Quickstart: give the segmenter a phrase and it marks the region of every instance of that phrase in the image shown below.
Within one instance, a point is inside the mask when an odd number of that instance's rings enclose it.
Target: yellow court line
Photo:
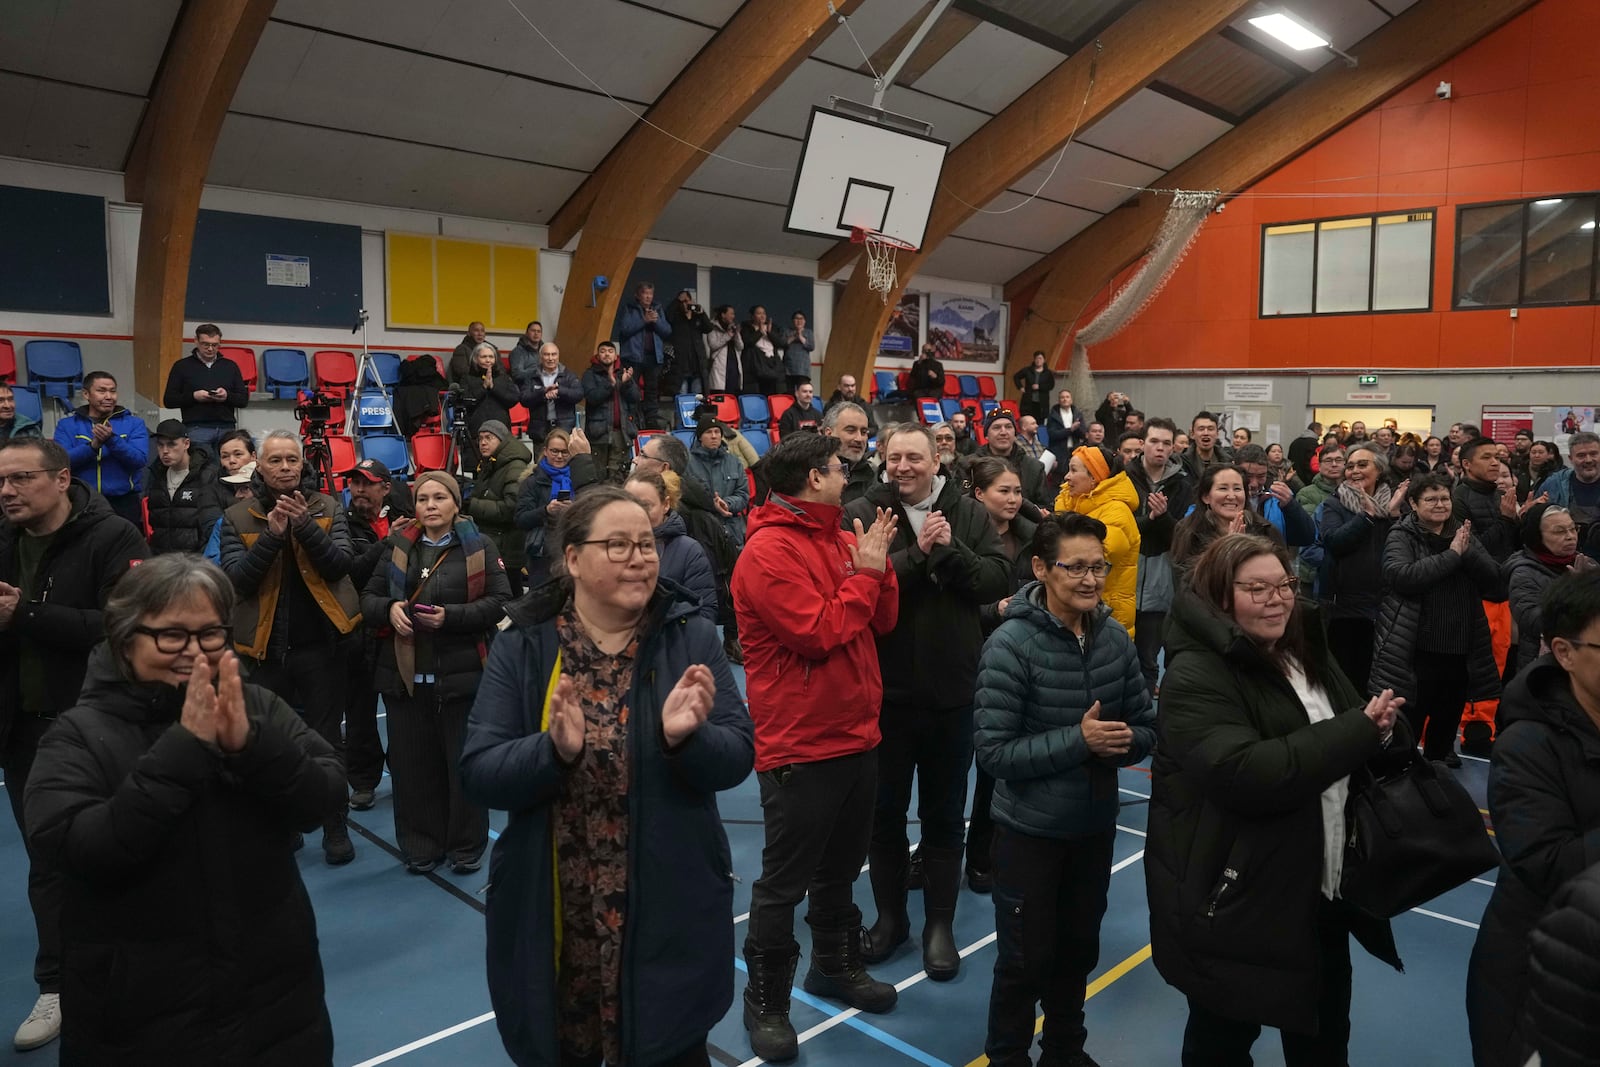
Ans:
[[[1085,1001],[1094,997],[1151,957],[1151,946],[1147,945],[1113,967],[1089,984],[1086,989]],[[990,1061],[987,1055],[980,1055],[965,1067],[988,1067]],[[1041,1014],[1036,1024],[1035,1033],[1041,1033],[1044,1019]]]

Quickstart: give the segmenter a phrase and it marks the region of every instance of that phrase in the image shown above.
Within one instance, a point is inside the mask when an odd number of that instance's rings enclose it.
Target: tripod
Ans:
[[[358,360],[355,379],[355,403],[346,406],[345,436],[352,437],[358,425],[362,393],[369,373],[383,397],[388,414],[390,428],[395,429],[393,410],[393,399],[389,384],[382,381],[381,374],[371,359],[367,328],[370,313],[365,309],[359,309],[357,315],[357,322],[351,333],[359,329],[362,335],[362,352]]]

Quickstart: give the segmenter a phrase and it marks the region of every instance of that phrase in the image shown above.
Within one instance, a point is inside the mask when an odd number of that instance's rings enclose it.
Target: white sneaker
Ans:
[[[47,993],[39,996],[32,1010],[15,1034],[14,1045],[17,1051],[27,1051],[39,1048],[59,1038],[61,1026],[60,994]]]

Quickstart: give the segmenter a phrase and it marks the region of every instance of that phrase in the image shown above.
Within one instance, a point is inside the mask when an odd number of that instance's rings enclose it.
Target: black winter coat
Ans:
[[[500,548],[506,567],[519,572],[526,562],[523,536],[516,523],[521,481],[533,458],[528,446],[519,439],[513,438],[502,442],[493,455],[479,460],[471,495],[462,506],[462,512],[473,520]]]
[[[1470,539],[1466,553],[1460,556],[1448,547],[1457,527],[1453,519],[1438,536],[1428,532],[1411,513],[1395,523],[1385,542],[1383,571],[1386,590],[1376,626],[1372,674],[1367,687],[1372,694],[1388,689],[1414,703],[1418,697],[1415,663],[1422,634],[1425,593],[1436,584],[1447,581],[1472,583],[1476,599],[1505,599],[1498,566],[1475,538]],[[1481,611],[1469,612],[1463,623],[1468,629],[1469,701],[1490,700],[1500,696],[1500,682],[1486,616]]]
[[[220,469],[203,449],[191,449],[189,471],[175,494],[169,491],[165,468],[158,459],[150,465],[145,478],[151,551],[157,554],[169,552],[201,552],[223,511],[234,502],[231,491],[225,494],[218,480]]]
[[[1328,616],[1333,619],[1357,617],[1371,621],[1377,618],[1383,599],[1384,556],[1388,535],[1397,520],[1387,514],[1376,516],[1353,512],[1343,504],[1335,492],[1317,510],[1320,540],[1325,549],[1326,569],[1321,598],[1329,603]]]
[[[1530,977],[1522,1031],[1542,1056],[1542,1067],[1592,1067],[1600,1041],[1600,980],[1595,976],[1600,955],[1600,863],[1567,883],[1551,900],[1550,910],[1529,937]]]
[[[623,382],[624,369],[619,363],[614,382],[604,366],[595,362],[581,378],[585,402],[585,434],[594,442],[605,443],[612,429],[620,429],[631,443],[638,433],[637,412],[643,396],[636,375]]]
[[[1519,520],[1506,517],[1500,510],[1501,492],[1494,483],[1481,482],[1471,478],[1464,478],[1453,488],[1453,517],[1456,522],[1471,520],[1473,538],[1484,547],[1497,564],[1503,564],[1520,545]]]
[[[468,427],[474,439],[485,421],[496,420],[502,422],[509,428],[512,421],[510,409],[521,401],[520,393],[514,379],[496,362],[490,386],[485,386],[482,377],[474,373],[462,380],[462,394],[469,401],[477,401],[468,416]]]
[[[132,566],[149,555],[148,546],[133,525],[117,515],[103,497],[75,478],[67,491],[72,505],[68,521],[57,531],[39,566],[38,587],[48,590],[48,597],[19,604],[10,627],[0,631],[0,749],[4,744],[20,702],[20,658],[24,638],[46,662],[51,714],[57,714],[76,704],[90,650],[105,637],[102,608],[113,586]],[[21,587],[17,541],[20,531],[9,522],[0,522],[0,581]]]
[[[861,519],[864,527],[875,521],[877,508],[891,508],[900,520],[888,555],[899,582],[899,625],[877,639],[885,702],[926,712],[971,707],[983,640],[979,608],[1008,594],[1012,567],[986,509],[974,499],[963,494],[955,478],[947,480],[934,505],[951,524],[952,541],[923,554],[894,484],[881,483],[843,508],[841,526],[851,531],[853,519]]]
[[[1381,754],[1380,732],[1364,713],[1364,699],[1313,635],[1308,651],[1336,711],[1335,718],[1313,724],[1289,681],[1232,622],[1191,592],[1182,591],[1169,615],[1145,858],[1153,959],[1166,981],[1210,1011],[1231,1018],[1307,1033],[1316,1032],[1320,973],[1317,926],[1323,867],[1321,792]],[[1370,953],[1398,968],[1399,962],[1388,922],[1352,913],[1352,932]],[[1388,752],[1409,760],[1410,739],[1398,722]],[[1322,632],[1315,607],[1301,602],[1308,636]]]
[[[62,994],[70,1009],[63,1014],[62,1064],[274,1065],[331,1064],[333,1047],[313,912],[293,852],[294,833],[308,831],[345,806],[346,782],[339,755],[270,690],[243,686],[251,736],[240,753],[224,754],[178,725],[184,690],[123,680],[104,643],[94,653],[81,699],[42,740],[25,795],[30,847],[62,874]]]
[[[1516,1022],[1527,988],[1529,934],[1560,886],[1600,861],[1600,730],[1574,699],[1570,678],[1550,654],[1536,660],[1509,684],[1497,714],[1498,729],[1489,772],[1488,804],[1502,858],[1495,889],[1483,917],[1468,969],[1467,1004],[1477,1067],[1521,1067],[1526,1055],[1517,1056]]]
[[[1528,549],[1522,549],[1512,555],[1502,567],[1502,574],[1506,584],[1517,638],[1515,663],[1525,667],[1539,657],[1542,640],[1542,597],[1549,585],[1561,576],[1562,572],[1542,562]]]
[[[781,394],[785,389],[784,352],[780,342],[780,330],[774,322],[764,338],[772,345],[773,354],[770,358],[757,344],[763,338],[753,321],[745,321],[740,328],[743,343],[742,364],[741,368],[743,385],[746,392],[767,395]]]
[[[553,530],[555,517],[547,509],[552,500],[552,484],[550,476],[536,459],[518,485],[514,518],[515,525],[525,533],[522,556],[529,576],[529,586],[537,584],[548,574],[549,564],[545,549],[547,537]],[[599,481],[591,453],[580,453],[571,457],[569,462],[574,496],[585,487]]]
[[[627,924],[623,940],[621,1021],[624,1056],[629,1064],[654,1064],[703,1040],[733,1002],[732,854],[718,813],[716,793],[739,786],[754,766],[754,731],[716,632],[689,598],[663,583],[650,602],[628,699],[630,762]],[[517,1067],[558,1067],[555,919],[552,819],[569,771],[542,726],[559,648],[555,619],[569,594],[552,582],[508,606],[513,625],[496,639],[469,721],[461,766],[462,788],[476,803],[509,812],[508,825],[492,849],[487,900],[488,985],[503,1043]],[[716,677],[717,697],[705,723],[673,751],[664,746],[660,715],[666,696],[691,664],[706,664]]]

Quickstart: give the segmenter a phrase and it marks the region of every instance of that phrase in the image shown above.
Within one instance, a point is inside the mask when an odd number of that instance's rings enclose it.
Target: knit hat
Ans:
[[[713,428],[722,429],[722,425],[716,417],[714,409],[703,409],[696,412],[695,437],[697,442],[704,433]]]
[[[487,432],[493,434],[502,442],[512,439],[512,433],[506,424],[499,420],[489,419],[480,424],[479,433]]]
[[[1083,445],[1073,451],[1072,456],[1078,459],[1097,484],[1110,477],[1111,466],[1107,451],[1099,446],[1093,445]]]
[[[453,476],[443,471],[428,471],[419,475],[416,479],[413,486],[413,494],[419,493],[423,485],[429,482],[437,482],[442,485],[454,500],[459,509],[462,502],[462,494],[459,484]]]
[[[1007,409],[998,407],[990,412],[985,422],[985,426],[986,432],[995,425],[998,421],[1010,421],[1015,429],[1016,421],[1013,415]]]

